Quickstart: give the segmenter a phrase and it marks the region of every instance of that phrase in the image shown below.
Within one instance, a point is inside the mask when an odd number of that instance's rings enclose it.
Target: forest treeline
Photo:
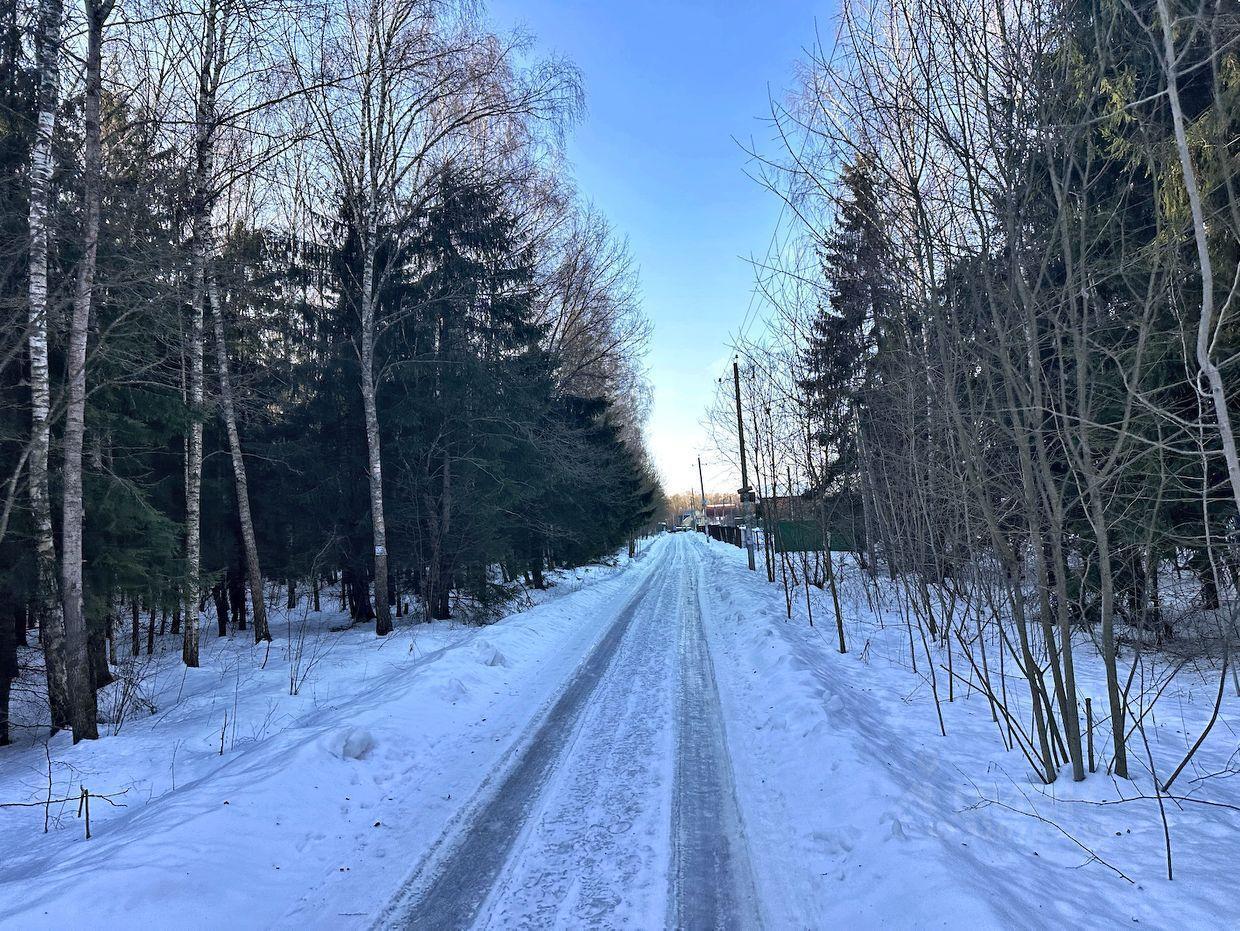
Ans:
[[[749,457],[761,499],[826,523],[855,543],[873,597],[893,579],[909,632],[909,660],[938,700],[947,676],[982,684],[1005,743],[1024,752],[1038,777],[1053,782],[1063,766],[1086,778],[1084,711],[1073,665],[1085,643],[1106,668],[1107,697],[1096,708],[1097,726],[1110,734],[1105,766],[1127,778],[1143,721],[1166,682],[1165,669],[1150,679],[1142,651],[1157,645],[1185,656],[1212,654],[1220,701],[1236,636],[1240,475],[1234,430],[1240,405],[1240,263],[1240,17],[1234,4],[1172,0],[1023,0],[961,4],[929,0],[849,1],[831,43],[808,54],[795,93],[771,112],[780,155],[756,153],[765,183],[783,199],[785,223],[757,277],[771,319],[739,339]],[[719,448],[735,456],[736,419],[728,383],[715,411]],[[782,567],[834,586],[829,562]],[[1014,690],[1010,670],[1021,672],[1023,697]],[[768,574],[775,580],[780,560],[768,554]]]
[[[219,633],[271,639],[266,607],[273,593],[319,606],[321,586],[335,585],[352,618],[386,635],[402,613],[445,619],[462,598],[485,608],[510,597],[516,582],[542,587],[546,568],[584,563],[623,545],[652,520],[661,496],[640,435],[648,394],[641,369],[647,331],[626,244],[574,188],[562,144],[584,104],[580,78],[571,64],[540,53],[528,36],[495,32],[478,4],[420,0],[83,0],[0,0],[0,745],[7,742],[11,683],[44,671],[20,668],[18,644],[41,645],[51,724],[80,739],[97,737],[96,691],[112,679],[109,658],[152,651],[158,635],[176,635],[186,666],[196,666],[209,605]]]

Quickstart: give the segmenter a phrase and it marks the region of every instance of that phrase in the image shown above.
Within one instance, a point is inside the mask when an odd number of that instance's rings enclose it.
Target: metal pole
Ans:
[[[703,533],[708,535],[707,524],[706,510],[707,506],[704,489],[704,482],[700,455],[697,458],[703,516]]]
[[[750,493],[748,479],[740,389],[739,369],[738,362],[734,360],[733,367],[735,399],[737,417],[738,435],[742,481],[740,492],[742,500],[742,512],[746,518],[746,542],[748,565],[749,571],[755,571],[755,562],[752,525],[748,518],[750,513]]]

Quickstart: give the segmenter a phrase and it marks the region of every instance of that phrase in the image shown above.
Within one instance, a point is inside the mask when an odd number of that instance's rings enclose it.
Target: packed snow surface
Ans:
[[[782,589],[746,569],[744,552],[691,533],[657,538],[633,560],[562,576],[544,601],[488,627],[411,623],[382,641],[363,629],[339,631],[340,615],[296,609],[278,624],[272,647],[204,636],[203,668],[181,669],[173,643],[110,692],[108,737],[74,747],[65,734],[45,742],[32,730],[0,754],[0,803],[37,803],[0,809],[0,926],[7,927],[524,927],[1005,927],[1214,926],[1234,923],[1239,902],[1231,872],[1240,847],[1236,780],[1212,776],[1234,771],[1236,704],[1231,698],[1177,793],[1212,805],[1167,801],[1177,879],[1166,880],[1163,825],[1149,781],[1115,782],[1101,770],[1080,784],[1037,785],[1019,752],[1004,753],[985,696],[959,682],[943,706],[944,738],[924,676],[910,669],[907,635],[891,605],[869,603],[843,576],[848,655],[836,652],[829,597],[811,590],[812,627],[803,594],[789,613]],[[1176,764],[1210,715],[1219,679],[1205,661],[1177,675],[1147,732],[1158,771]],[[1101,703],[1101,669],[1081,649],[1080,688]],[[85,840],[76,801],[39,805],[50,793],[53,799],[110,795],[92,802],[92,839]]]

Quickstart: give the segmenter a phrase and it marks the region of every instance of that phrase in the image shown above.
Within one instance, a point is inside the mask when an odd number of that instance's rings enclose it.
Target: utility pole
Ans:
[[[740,389],[739,369],[738,362],[734,359],[733,366],[734,385],[742,482],[739,492],[741,497],[742,511],[746,518],[746,524],[745,531],[748,567],[750,571],[755,571],[755,564],[753,534],[751,523],[748,519],[752,494],[749,488]]]
[[[707,527],[706,510],[707,506],[704,488],[704,482],[700,455],[696,458],[698,467],[701,497],[701,501],[703,516],[703,533],[709,535]]]

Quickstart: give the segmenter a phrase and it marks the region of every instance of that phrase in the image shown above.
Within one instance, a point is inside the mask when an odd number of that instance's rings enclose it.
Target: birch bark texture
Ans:
[[[393,630],[388,594],[388,563],[382,480],[382,464],[374,372],[375,328],[375,271],[377,231],[372,209],[367,217],[363,265],[361,303],[361,387],[364,413],[368,467],[368,479],[374,553],[374,591],[376,636],[385,636]],[[372,183],[372,197],[377,195],[377,181]],[[377,175],[372,166],[372,179]]]
[[[89,665],[83,585],[83,540],[85,516],[83,485],[83,453],[87,387],[87,343],[95,289],[100,220],[102,49],[104,25],[112,7],[112,0],[86,0],[87,49],[85,79],[84,200],[83,249],[78,270],[69,335],[67,361],[68,389],[64,441],[61,577],[71,721],[74,741],[98,738],[96,696]]]
[[[187,402],[190,418],[186,447],[185,530],[185,579],[182,654],[185,665],[192,668],[199,666],[201,543],[201,490],[203,447],[204,371],[204,311],[207,283],[207,264],[212,242],[211,214],[214,201],[213,154],[215,126],[215,109],[221,69],[220,57],[222,20],[217,0],[209,0],[204,8],[195,115],[194,145],[195,149],[192,208],[191,292],[188,343]]]
[[[65,652],[65,629],[57,582],[57,558],[52,520],[49,470],[52,413],[48,340],[50,311],[48,290],[49,220],[53,163],[52,144],[59,99],[59,65],[63,11],[61,0],[39,0],[36,46],[37,67],[39,78],[36,133],[32,148],[29,209],[28,338],[31,376],[32,435],[29,468],[29,490],[34,527],[37,569],[36,593],[34,602],[43,648],[53,730],[69,725],[69,693]]]

